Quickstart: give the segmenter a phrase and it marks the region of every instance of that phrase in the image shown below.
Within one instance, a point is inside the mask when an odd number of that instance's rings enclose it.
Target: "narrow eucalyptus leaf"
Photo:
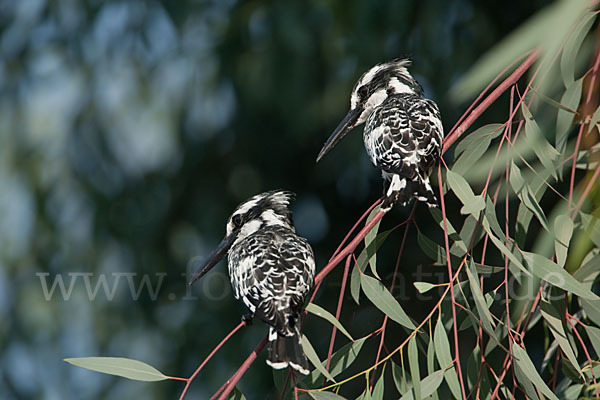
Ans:
[[[313,303],[309,303],[306,308],[307,311],[326,320],[336,327],[338,330],[352,341],[355,341],[352,337],[339,321],[335,317],[335,316],[330,313],[326,310],[319,306]]]
[[[302,347],[306,356],[310,362],[314,365],[317,370],[326,377],[329,381],[336,382],[332,375],[327,370],[323,365],[320,360],[314,348],[306,336],[303,333],[301,340]]]
[[[107,374],[115,375],[138,381],[161,381],[169,378],[153,367],[143,362],[126,358],[116,357],[84,357],[82,358],[66,358],[64,361],[79,367]]]
[[[526,350],[516,343],[512,346],[515,363],[524,374],[520,380],[522,384],[526,384],[530,382],[541,392],[547,397],[553,400],[558,400],[555,394],[548,387],[537,371]]]
[[[574,117],[573,113],[562,109],[558,110],[556,126],[556,147],[559,152],[565,152],[568,135],[572,128]],[[583,78],[569,84],[561,99],[560,103],[566,107],[576,110],[578,107],[581,99],[583,80]],[[571,66],[576,61],[573,58]]]
[[[416,335],[409,340],[408,347],[408,351],[409,365],[412,382],[412,386],[413,395],[415,399],[421,399],[422,397],[421,393],[420,380],[419,356],[418,352]]]
[[[367,275],[361,275],[361,286],[364,293],[374,305],[396,322],[409,329],[415,329],[415,326],[398,302],[380,281]]]
[[[563,214],[556,217],[554,225],[555,239],[555,249],[558,266],[564,267],[567,257],[569,247],[569,243],[571,239],[573,232],[574,226],[573,222],[569,216]]]
[[[449,367],[443,374],[445,379],[449,386],[454,397],[458,399],[462,398],[460,386],[453,361],[454,359],[451,354],[450,345],[446,331],[441,319],[438,319],[434,331],[434,342],[439,365],[443,368]]]

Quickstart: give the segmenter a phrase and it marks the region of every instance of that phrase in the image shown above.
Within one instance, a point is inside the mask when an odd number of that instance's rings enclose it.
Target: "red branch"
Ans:
[[[365,225],[361,231],[354,237],[350,243],[333,258],[317,275],[314,280],[315,284],[319,284],[327,275],[336,266],[347,256],[353,252],[358,245],[378,222],[381,220],[386,213],[386,211],[380,209]]]
[[[346,262],[341,285],[338,301],[335,317],[339,322],[344,295],[350,264],[352,259],[351,256],[347,256]],[[326,369],[329,372],[331,358],[333,351],[337,329],[337,327],[333,324],[327,360]]]
[[[196,376],[214,355],[224,344],[226,342],[240,329],[244,326],[246,322],[242,321],[223,339],[221,341],[205,359],[195,371],[189,378],[185,379],[187,382],[180,396],[179,400],[183,400],[184,397],[191,383],[195,378]]]
[[[462,394],[463,400],[467,400],[462,373],[462,369],[460,361],[458,337],[458,321],[456,317],[456,305],[454,293],[454,284],[451,280],[449,283],[450,293],[452,301],[453,326],[455,355],[455,362]],[[443,194],[441,174],[441,167],[438,163],[438,182],[440,194],[440,200],[443,219],[445,247],[446,253],[446,258],[449,280],[452,276],[452,268],[450,256],[449,239],[447,227],[447,220],[444,197]]]
[[[218,400],[222,400],[226,399],[231,392],[244,374],[250,366],[256,359],[258,355],[266,345],[268,338],[267,334],[263,339],[252,352],[236,372],[213,396],[210,400],[214,400],[219,393],[221,393]]]
[[[520,66],[508,77],[490,93],[490,95],[477,106],[462,123],[445,138],[442,153],[443,155],[467,129],[481,116],[483,112],[493,104],[498,98],[502,94],[518,81],[521,77],[533,64],[539,56],[539,51],[534,49]]]

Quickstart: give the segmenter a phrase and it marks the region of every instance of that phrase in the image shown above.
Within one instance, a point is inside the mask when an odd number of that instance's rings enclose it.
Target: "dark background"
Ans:
[[[0,0],[0,369],[1,399],[110,399],[123,398],[176,399],[183,388],[182,382],[143,383],[99,374],[68,366],[61,358],[88,356],[122,356],[146,361],[168,375],[188,377],[220,339],[236,325],[245,309],[233,299],[223,263],[189,292],[182,274],[202,261],[224,234],[226,218],[238,203],[259,192],[283,187],[299,194],[293,209],[298,232],[313,244],[319,270],[359,216],[382,192],[380,175],[366,157],[358,128],[318,165],[313,162],[322,144],[348,110],[350,91],[356,79],[373,64],[407,54],[415,60],[411,70],[429,97],[438,102],[447,132],[468,105],[451,103],[446,92],[483,53],[549,1],[480,2],[475,0],[383,1],[164,1]],[[192,383],[188,398],[207,398],[233,373],[267,330],[258,322],[232,338]],[[418,246],[413,228],[401,266],[403,274],[395,294],[411,316],[418,318],[431,307],[414,293],[415,271],[437,272]],[[347,294],[341,321],[357,338],[381,326],[381,316],[365,298],[357,307]],[[248,398],[275,398],[272,374],[261,355],[239,385]],[[388,284],[402,235],[399,230],[388,239],[378,257],[378,269]],[[311,316],[305,331],[322,359],[326,355],[331,326]],[[315,302],[334,313],[341,277],[341,266],[328,277]],[[418,206],[416,217],[419,228],[435,237],[436,227],[425,206]],[[61,276],[67,289],[74,278],[71,296],[63,296],[58,286],[52,296],[44,296],[42,281],[50,287],[54,279]],[[499,101],[480,121],[499,121],[506,115],[506,101]],[[382,230],[402,222],[409,211],[398,208],[383,220]],[[92,298],[83,278],[88,277],[92,288],[105,276],[113,297],[102,289]],[[357,371],[373,363],[377,341],[370,341],[370,351],[354,365]],[[158,292],[131,293],[127,276],[138,290],[145,278]],[[351,383],[341,393],[356,398],[365,385]],[[393,328],[386,336],[394,344],[401,333]]]

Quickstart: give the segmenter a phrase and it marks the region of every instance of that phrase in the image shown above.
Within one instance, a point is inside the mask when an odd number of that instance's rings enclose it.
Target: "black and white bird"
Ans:
[[[317,157],[317,162],[330,150],[351,130],[358,125],[366,122],[363,134],[364,144],[372,163],[383,171],[385,200],[383,207],[389,209],[396,203],[404,205],[413,198],[426,202],[430,207],[438,204],[429,181],[429,175],[440,156],[444,133],[439,110],[435,102],[424,98],[422,88],[406,69],[411,65],[410,59],[396,59],[389,62],[376,65],[362,75],[352,90],[350,110],[326,142]]]
[[[292,192],[277,190],[256,195],[237,207],[229,219],[226,228],[226,236],[189,283],[190,285],[203,276],[227,254],[230,278],[235,298],[241,299],[250,312],[242,318],[247,321],[253,317],[257,317],[269,325],[267,364],[276,369],[281,369],[289,366],[302,374],[309,374],[309,365],[301,346],[300,325],[299,317],[308,295],[312,289],[315,270],[315,263],[312,249],[306,240],[295,233],[289,205],[295,196]]]

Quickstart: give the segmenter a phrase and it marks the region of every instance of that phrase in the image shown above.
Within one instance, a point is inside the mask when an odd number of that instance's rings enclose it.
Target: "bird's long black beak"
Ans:
[[[350,110],[344,118],[336,128],[332,134],[328,139],[321,150],[318,156],[316,161],[319,162],[322,157],[334,147],[335,147],[340,140],[354,127],[356,122],[362,111],[362,110],[359,106],[353,110]]]
[[[235,239],[235,235],[231,234],[223,239],[216,249],[210,254],[207,260],[204,265],[199,268],[194,276],[188,283],[188,285],[192,285],[196,281],[206,274],[208,272],[225,256],[232,245]]]

